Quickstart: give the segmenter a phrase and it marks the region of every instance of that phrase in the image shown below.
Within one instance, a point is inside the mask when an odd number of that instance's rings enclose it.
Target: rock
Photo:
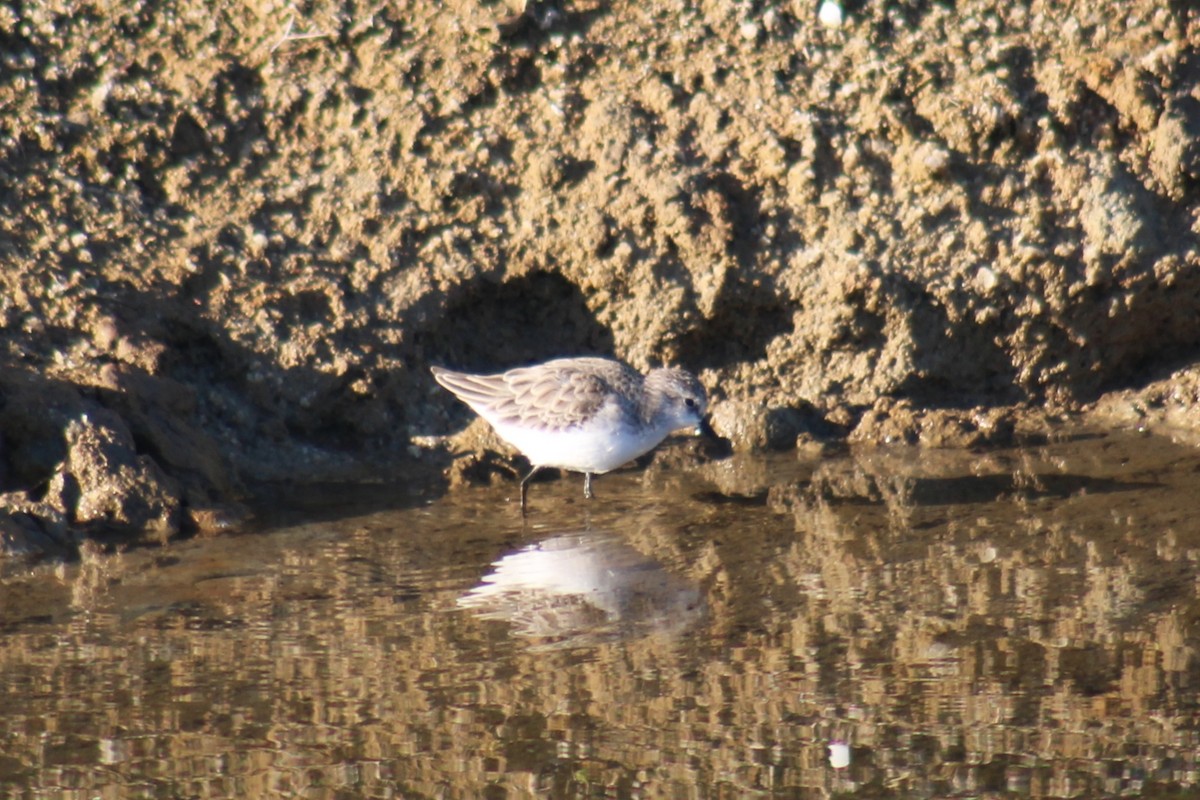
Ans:
[[[851,442],[879,445],[902,444],[915,444],[936,448],[967,448],[1010,445],[1013,441],[1015,429],[1014,413],[1006,409],[917,409],[909,402],[883,399],[863,415],[849,437]]]
[[[1168,190],[1173,197],[1180,200],[1200,185],[1200,101],[1193,97],[1184,97],[1170,103],[1160,117],[1151,138],[1151,152],[1150,165],[1156,177]]]
[[[68,422],[64,433],[68,451],[63,470],[77,485],[77,498],[70,512],[72,523],[88,526],[113,527],[154,532],[167,536],[178,533],[181,522],[181,489],[178,482],[167,476],[153,458],[138,454],[130,430],[116,413],[102,408],[94,408],[79,418]]]
[[[849,441],[853,443],[866,443],[879,445],[900,444],[916,444],[920,437],[918,414],[909,403],[895,403],[887,399],[882,399],[875,406],[864,413],[849,435]]]
[[[232,499],[240,489],[236,473],[214,439],[195,425],[195,398],[188,387],[172,379],[153,376],[127,366],[110,365],[101,371],[102,400],[106,406],[119,412],[140,448],[181,483],[190,503],[199,506],[215,501]]]
[[[67,383],[44,378],[26,370],[9,368],[0,370],[0,429],[4,437],[4,447],[0,454],[3,461],[4,482],[0,487],[7,491],[43,491],[66,457],[66,447],[63,432],[66,421],[83,413],[83,403],[77,391]]]
[[[522,479],[528,472],[528,465],[516,450],[499,438],[489,424],[481,418],[476,418],[464,429],[453,437],[449,437],[446,443],[451,454],[451,458],[445,473],[451,488],[472,485],[490,485],[499,480]]]
[[[189,437],[182,423],[167,424],[166,401],[149,391],[142,406],[128,393],[121,402],[138,422],[138,436],[120,414],[83,395],[86,389],[21,370],[11,369],[0,372],[0,429],[6,434],[0,456],[6,481],[0,485],[0,513],[25,521],[22,529],[32,530],[22,540],[10,525],[10,551],[22,551],[21,540],[32,549],[48,549],[37,537],[38,532],[59,547],[73,548],[78,538],[72,529],[164,537],[177,533],[184,521],[185,486],[164,471],[160,462],[137,445],[139,437],[150,447],[180,460],[167,463],[191,480],[198,508],[223,498],[230,485],[230,471],[218,475],[219,467],[202,459],[215,457],[215,447],[193,432]]]
[[[52,555],[68,555],[73,542],[65,536],[65,522],[56,526],[52,520],[54,511],[42,510],[36,515],[14,510],[14,506],[22,505],[23,497],[8,504],[0,497],[0,505],[6,510],[0,510],[0,558],[38,557]]]
[[[796,446],[798,436],[805,434],[823,433],[828,436],[831,428],[813,408],[768,407],[764,404],[751,401],[723,401],[714,404],[710,414],[711,425],[717,434],[730,441],[735,452],[759,452],[791,449]]]

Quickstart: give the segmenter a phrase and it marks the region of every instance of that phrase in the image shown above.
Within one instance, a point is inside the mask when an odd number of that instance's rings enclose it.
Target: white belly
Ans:
[[[623,425],[601,429],[587,428],[549,432],[502,425],[495,426],[498,434],[528,457],[532,465],[551,467],[581,472],[606,473],[640,456],[661,442],[667,432],[660,432],[652,429],[639,432]]]

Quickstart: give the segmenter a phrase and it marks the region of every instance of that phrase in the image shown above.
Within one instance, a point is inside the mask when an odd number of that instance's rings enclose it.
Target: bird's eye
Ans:
[[[695,399],[689,397],[685,399],[685,404],[689,409],[693,409],[697,406]]]

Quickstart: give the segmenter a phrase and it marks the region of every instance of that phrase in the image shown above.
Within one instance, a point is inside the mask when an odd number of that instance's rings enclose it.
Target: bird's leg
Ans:
[[[522,516],[525,516],[527,509],[527,487],[530,480],[541,470],[542,466],[533,466],[531,470],[525,478],[521,481],[520,488],[520,505]]]
[[[591,486],[592,476],[592,472],[585,472],[584,497],[589,500],[594,497]]]

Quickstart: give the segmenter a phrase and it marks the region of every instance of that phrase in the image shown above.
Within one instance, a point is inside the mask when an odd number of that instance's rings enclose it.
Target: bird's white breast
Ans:
[[[584,425],[566,430],[550,430],[529,428],[508,424],[493,424],[499,435],[527,456],[533,465],[551,467],[581,472],[604,473],[613,470],[647,452],[660,442],[669,432],[652,428],[640,429],[618,422],[606,422],[595,419]]]

